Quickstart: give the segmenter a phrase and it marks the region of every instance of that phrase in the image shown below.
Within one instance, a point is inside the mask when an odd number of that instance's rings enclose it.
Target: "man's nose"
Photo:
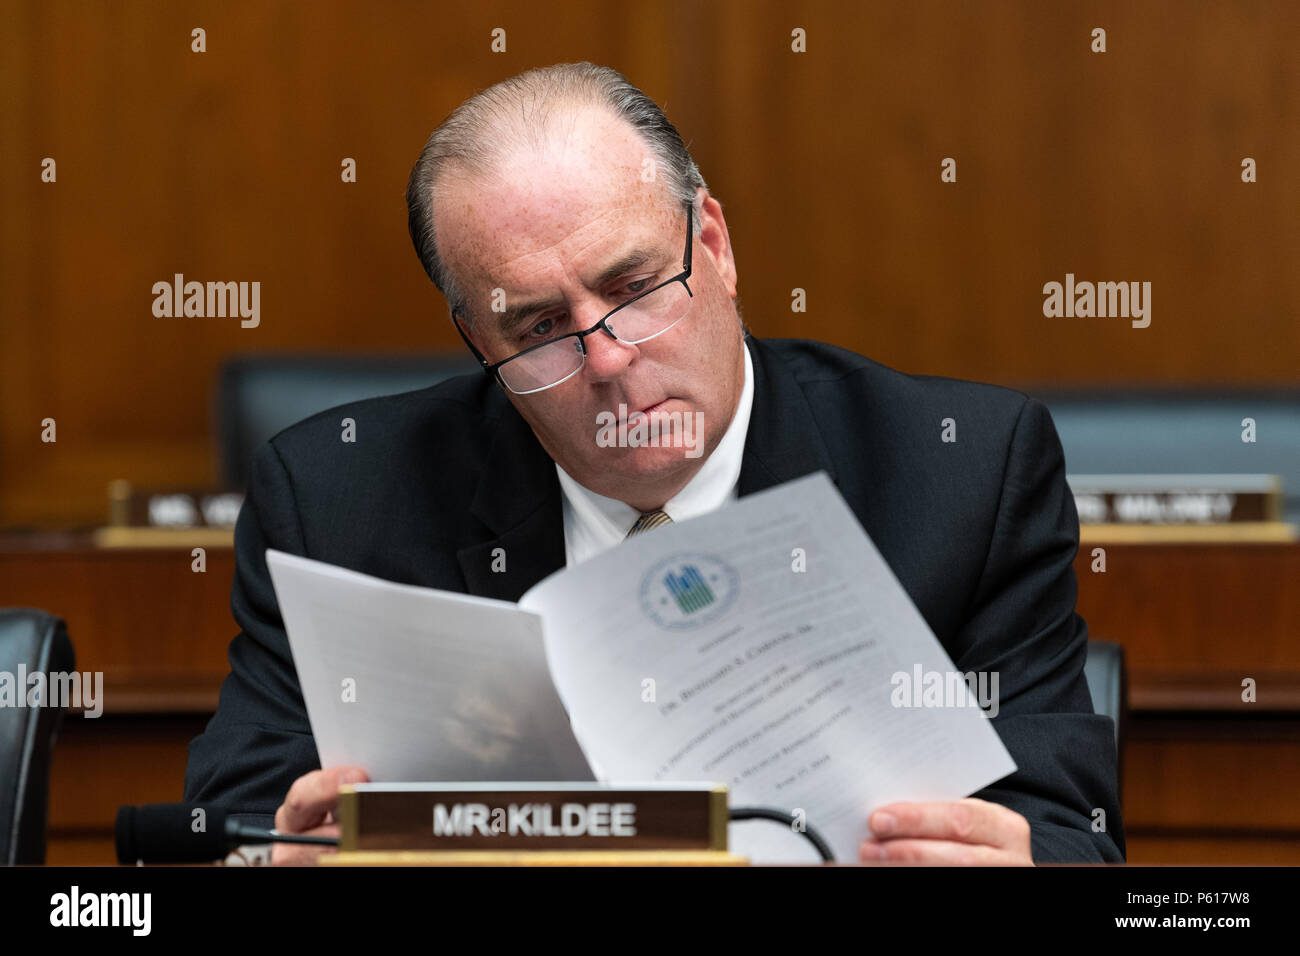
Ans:
[[[585,338],[587,374],[594,380],[606,380],[615,378],[623,372],[638,353],[636,346],[621,342],[600,329]]]

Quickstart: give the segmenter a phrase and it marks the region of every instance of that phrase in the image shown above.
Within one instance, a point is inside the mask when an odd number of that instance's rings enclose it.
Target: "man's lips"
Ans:
[[[637,410],[632,410],[628,412],[626,418],[620,419],[620,423],[626,422],[634,419],[640,416],[647,416],[659,411],[666,410],[665,405],[673,399],[669,397]]]

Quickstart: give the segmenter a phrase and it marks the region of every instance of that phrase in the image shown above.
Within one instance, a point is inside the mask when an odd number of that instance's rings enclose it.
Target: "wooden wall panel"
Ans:
[[[182,799],[189,742],[204,730],[208,715],[170,715],[166,718],[110,715],[93,720],[68,715],[60,733],[52,762],[46,862],[52,865],[115,865],[114,824],[119,806],[177,802]]]
[[[186,483],[214,478],[208,405],[217,366],[233,353],[291,349],[358,351],[459,347],[406,236],[403,184],[426,133],[467,94],[529,66],[587,57],[622,69],[669,110],[724,205],[738,257],[744,315],[758,334],[821,337],[907,370],[1007,383],[1296,383],[1300,345],[1296,158],[1300,153],[1300,77],[1290,39],[1300,31],[1300,6],[1287,2],[1042,3],[1012,0],[962,5],[936,0],[863,4],[766,0],[443,4],[414,3],[98,4],[7,0],[0,8],[0,106],[5,122],[1,155],[0,524],[97,522],[109,479]],[[1140,331],[1117,319],[1044,319],[1041,286],[1069,271],[1083,279],[1152,281],[1153,325]],[[247,330],[231,319],[155,319],[150,286],[178,272],[197,279],[262,282],[262,325]],[[1241,184],[1238,163],[1247,154],[1259,161],[1259,183]],[[44,416],[59,421],[58,446],[38,441]],[[1093,26],[1108,29],[1108,53],[1088,51]],[[358,159],[359,182],[339,182],[342,157]],[[939,182],[940,159],[958,160],[958,183]],[[40,183],[40,160],[58,160],[58,183]],[[507,53],[489,52],[490,29],[507,29]],[[808,30],[808,53],[790,52],[790,30]],[[206,28],[208,52],[191,53],[189,30]],[[809,312],[790,312],[792,288],[807,289]]]
[[[34,606],[64,619],[74,647],[77,671],[104,673],[102,708],[105,714],[168,713],[210,713],[216,709],[220,683],[229,672],[227,648],[239,630],[229,608],[235,562],[233,548],[207,548],[205,572],[194,572],[190,549],[94,549],[86,545],[71,549],[26,549],[0,538],[0,607]]]
[[[1138,710],[1212,711],[1246,716],[1267,712],[1300,712],[1300,649],[1294,637],[1300,616],[1300,547],[1295,544],[1106,544],[1106,572],[1094,572],[1091,547],[1081,548],[1073,565],[1079,582],[1078,613],[1087,621],[1090,638],[1119,642],[1125,646],[1131,707]],[[1255,681],[1255,700],[1243,701],[1243,679]]]

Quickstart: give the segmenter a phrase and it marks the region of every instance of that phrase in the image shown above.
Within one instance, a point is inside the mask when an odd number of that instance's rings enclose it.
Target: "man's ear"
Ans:
[[[729,295],[734,300],[737,295],[737,273],[728,230],[720,203],[702,188],[697,193],[703,197],[700,214],[701,229],[699,243],[714,262],[715,269],[721,277]]]

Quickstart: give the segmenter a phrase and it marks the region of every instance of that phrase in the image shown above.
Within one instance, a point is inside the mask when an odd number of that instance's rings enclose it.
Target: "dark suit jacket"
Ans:
[[[1122,861],[1124,843],[1118,803],[1112,723],[1094,713],[1084,675],[1087,627],[1075,611],[1078,525],[1059,440],[1045,406],[1019,393],[983,384],[903,374],[845,350],[812,341],[749,339],[755,376],[754,403],[739,483],[742,496],[824,468],[961,672],[998,671],[1001,710],[993,722],[1019,770],[975,795],[1010,807],[1030,820],[1034,861]],[[233,641],[217,714],[190,747],[184,797],[270,820],[295,778],[320,765],[265,559],[268,546],[394,581],[511,600],[566,563],[561,492],[552,461],[502,392],[488,377],[475,374],[404,394],[361,401],[318,414],[279,433],[259,450],[236,532],[237,563],[230,604],[242,632]],[[511,556],[505,573],[491,571],[491,554],[499,546]],[[356,443],[340,441],[343,417],[356,420]],[[956,442],[940,441],[944,418],[956,420]],[[1104,808],[1107,832],[1092,832],[1093,808]]]

